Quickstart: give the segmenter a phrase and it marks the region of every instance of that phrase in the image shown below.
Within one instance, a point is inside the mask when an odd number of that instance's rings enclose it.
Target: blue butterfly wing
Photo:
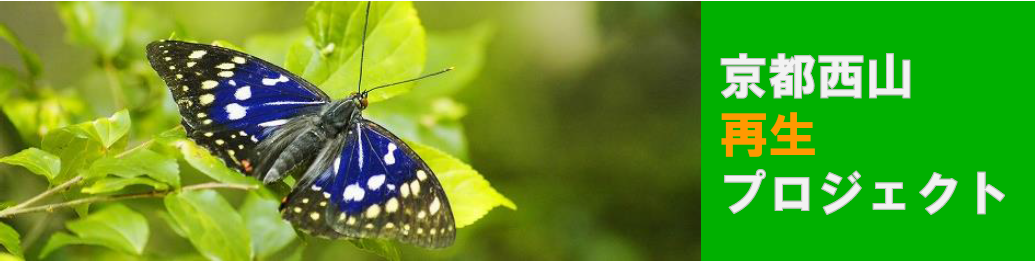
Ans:
[[[247,54],[230,49],[209,45],[163,40],[147,45],[147,54],[152,66],[169,87],[182,117],[182,123],[190,138],[222,159],[229,165],[247,174],[251,172],[256,160],[255,147],[271,133],[294,117],[319,113],[321,106],[330,102],[330,98],[312,84],[277,66]]]
[[[361,118],[350,130],[328,143],[282,206],[283,217],[301,229],[315,235],[333,238],[343,237],[360,238],[386,238],[429,248],[443,248],[451,245],[455,238],[455,225],[449,202],[441,185],[428,165],[403,141],[379,125]]]

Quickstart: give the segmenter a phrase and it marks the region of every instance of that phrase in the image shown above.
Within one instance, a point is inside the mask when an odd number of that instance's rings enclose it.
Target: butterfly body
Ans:
[[[229,166],[268,183],[280,181],[287,173],[302,174],[281,206],[282,217],[300,229],[314,235],[331,238],[387,238],[430,248],[442,248],[452,244],[455,237],[455,226],[448,198],[430,167],[406,143],[384,128],[361,115],[366,106],[367,92],[359,92],[341,100],[333,101],[316,86],[287,71],[260,59],[231,49],[201,44],[161,40],[148,45],[147,52],[152,66],[169,86],[183,119],[182,123],[189,137],[221,159]]]

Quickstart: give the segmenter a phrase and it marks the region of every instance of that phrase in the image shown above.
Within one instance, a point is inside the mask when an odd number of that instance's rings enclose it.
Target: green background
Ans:
[[[703,5],[702,34],[702,187],[702,247],[704,260],[1032,260],[1033,233],[1030,159],[1033,142],[1029,131],[1032,108],[1029,93],[1033,57],[1034,3],[759,3],[708,2]],[[885,53],[896,53],[896,87],[901,85],[901,59],[911,59],[912,98],[888,97],[868,99],[868,65],[863,62],[863,99],[841,98],[819,99],[819,62],[812,72],[818,89],[802,99],[773,99],[768,64],[779,53],[796,55],[864,55],[866,60],[878,59],[879,86],[884,84]],[[734,157],[726,157],[720,139],[725,136],[721,113],[768,113],[762,128],[768,141],[760,158],[747,157],[748,146],[734,146]],[[767,91],[764,98],[726,99],[719,93],[727,86],[720,58],[736,58],[739,53],[749,53],[750,58],[767,58],[759,86]],[[796,111],[800,122],[814,122],[814,129],[799,129],[799,134],[812,134],[812,142],[799,142],[799,148],[816,148],[816,156],[771,156],[768,149],[789,147],[789,142],[778,142],[770,131],[779,113],[786,116]],[[811,211],[774,211],[774,177],[810,177]],[[821,208],[847,193],[850,183],[842,180],[835,197],[820,190],[828,171],[846,177],[858,169],[862,191],[841,210],[826,216]],[[756,169],[765,169],[768,174],[752,203],[736,215],[727,208],[746,194],[749,184],[723,184],[723,175],[753,175]],[[939,186],[926,200],[919,193],[935,171],[959,182],[948,204],[932,216],[924,210],[945,190]],[[988,182],[1007,195],[1001,203],[987,197],[987,215],[976,215],[976,172],[988,171]],[[874,189],[874,182],[904,182],[904,189],[895,190],[895,203],[907,203],[904,211],[872,210],[872,203],[884,203],[884,190]],[[786,199],[797,199],[798,186],[786,186]]]

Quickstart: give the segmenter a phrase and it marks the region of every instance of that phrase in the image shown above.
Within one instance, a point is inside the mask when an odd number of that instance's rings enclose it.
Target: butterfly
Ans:
[[[323,238],[387,238],[428,248],[444,248],[453,244],[455,237],[455,224],[450,205],[442,186],[431,169],[412,148],[385,128],[363,117],[362,112],[368,105],[367,96],[370,91],[443,73],[449,69],[418,78],[359,91],[344,99],[335,101],[314,85],[288,71],[254,56],[223,47],[169,40],[160,40],[147,45],[147,56],[153,68],[169,87],[182,117],[181,122],[189,138],[221,159],[230,167],[268,183],[278,182],[287,174],[300,172],[301,176],[281,205],[282,217],[301,230]]]

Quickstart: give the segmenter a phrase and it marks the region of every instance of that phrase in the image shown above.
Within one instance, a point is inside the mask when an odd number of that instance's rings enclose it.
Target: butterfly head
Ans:
[[[357,108],[361,110],[367,108],[369,104],[368,95],[369,90],[363,92],[357,93],[353,93],[348,100],[349,101]]]

